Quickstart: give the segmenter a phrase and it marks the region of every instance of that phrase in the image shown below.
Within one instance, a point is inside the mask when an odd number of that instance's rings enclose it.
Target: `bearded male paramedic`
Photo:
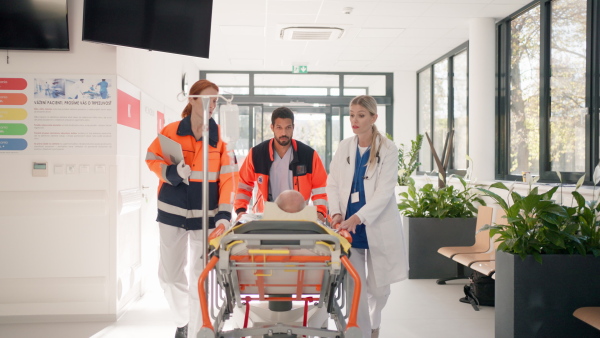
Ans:
[[[239,182],[235,198],[234,209],[239,218],[248,211],[253,189],[257,184],[257,191],[252,212],[262,214],[265,201],[274,201],[284,190],[295,190],[301,193],[307,204],[310,200],[317,208],[319,220],[324,221],[327,214],[327,201],[326,188],[327,174],[318,153],[309,146],[292,138],[294,127],[294,114],[288,107],[279,107],[274,110],[271,117],[271,129],[275,136],[251,148],[239,171]]]

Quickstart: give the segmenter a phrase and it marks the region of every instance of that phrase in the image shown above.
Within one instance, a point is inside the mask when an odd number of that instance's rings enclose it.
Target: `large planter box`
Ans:
[[[448,218],[444,219],[430,218],[412,218],[404,217],[408,238],[409,266],[409,279],[435,279],[455,276],[457,271],[457,263],[436,252],[439,248],[447,246],[469,246],[474,244],[475,236],[476,218]]]
[[[600,259],[592,256],[570,255],[542,255],[542,265],[535,261],[531,256],[522,261],[519,256],[503,252],[496,253],[495,315],[495,338],[510,337],[598,337],[600,332],[573,316],[573,312],[579,307],[588,306],[600,306]]]

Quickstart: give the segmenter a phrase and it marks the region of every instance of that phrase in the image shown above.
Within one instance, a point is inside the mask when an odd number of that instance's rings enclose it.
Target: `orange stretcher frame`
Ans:
[[[202,327],[198,336],[203,338],[228,337],[226,333],[215,330],[210,313],[210,299],[206,288],[211,271],[218,271],[221,265],[218,251],[225,251],[221,254],[227,259],[227,266],[250,265],[244,270],[253,269],[253,275],[256,279],[256,283],[239,282],[238,287],[243,291],[247,288],[253,288],[256,292],[257,297],[245,296],[239,297],[246,301],[246,316],[243,329],[255,330],[245,335],[257,334],[256,329],[249,329],[245,327],[248,320],[249,301],[305,301],[303,325],[306,326],[307,308],[308,302],[318,301],[326,303],[334,298],[330,295],[327,300],[316,296],[327,283],[318,284],[304,282],[304,276],[305,270],[311,270],[311,264],[319,265],[317,269],[336,264],[334,255],[296,255],[285,249],[250,249],[248,254],[230,254],[231,243],[239,243],[242,239],[252,237],[228,234],[233,238],[227,238],[228,233],[224,233],[219,239],[225,238],[225,241],[220,241],[217,248],[213,249],[214,254],[201,274],[198,281],[198,288],[202,320]],[[337,331],[335,335],[328,334],[323,336],[337,336],[347,338],[361,337],[362,334],[357,324],[357,316],[361,290],[361,280],[346,254],[341,254],[337,259],[337,264],[341,264],[353,282],[353,290],[347,295],[352,297],[351,306],[346,310],[347,320],[343,328],[343,332]],[[264,279],[271,276],[282,269],[289,269],[284,271],[297,273],[295,296],[270,296],[265,292],[265,288],[272,287],[291,287],[290,283],[265,283]],[[331,245],[332,242],[346,241],[342,237],[329,230],[323,235],[330,242],[325,242],[321,239],[315,242],[325,246],[331,246],[333,253],[345,252],[341,245]],[[319,335],[317,328],[300,328],[293,326],[283,328],[281,323],[277,323],[277,328],[286,329],[289,333],[292,328],[297,335]],[[301,292],[307,288],[316,291],[305,297]],[[272,270],[270,264],[277,264],[277,268]],[[337,314],[337,318],[344,318],[342,314]],[[235,336],[232,332],[230,337],[239,336],[239,331]],[[298,238],[312,238],[310,235]],[[259,238],[269,237],[267,235],[263,235]],[[287,239],[295,238],[288,235]],[[349,251],[349,244],[345,249]],[[335,289],[328,292],[335,293]],[[214,248],[215,243],[211,242]],[[328,304],[328,309],[332,308]]]

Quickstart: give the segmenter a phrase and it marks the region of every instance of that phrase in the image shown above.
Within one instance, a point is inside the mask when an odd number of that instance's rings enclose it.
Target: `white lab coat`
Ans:
[[[402,223],[396,202],[394,190],[397,182],[398,168],[398,149],[392,141],[382,136],[383,143],[379,151],[379,158],[376,164],[367,167],[364,183],[366,203],[357,213],[365,225],[368,241],[378,287],[401,281],[408,277],[408,262],[402,228]],[[355,166],[355,161],[358,137],[354,136],[341,141],[332,161],[326,187],[330,214],[340,213],[344,219],[351,190]]]

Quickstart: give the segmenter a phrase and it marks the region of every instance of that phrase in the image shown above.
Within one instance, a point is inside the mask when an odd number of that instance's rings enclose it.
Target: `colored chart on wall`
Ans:
[[[0,154],[74,154],[105,155],[114,153],[116,146],[115,124],[116,118],[116,100],[115,87],[116,80],[114,76],[101,77],[97,75],[77,76],[28,75],[22,76],[0,74]]]

